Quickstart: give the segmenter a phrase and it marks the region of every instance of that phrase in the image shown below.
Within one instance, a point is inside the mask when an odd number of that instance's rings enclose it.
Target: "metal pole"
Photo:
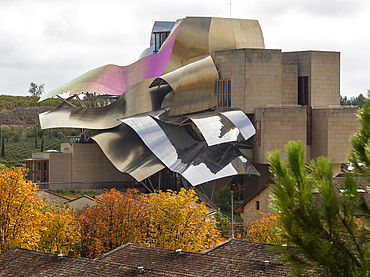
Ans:
[[[232,237],[230,238],[234,239],[234,229],[233,214],[233,192],[231,189],[231,219],[232,223],[231,221],[232,227]]]

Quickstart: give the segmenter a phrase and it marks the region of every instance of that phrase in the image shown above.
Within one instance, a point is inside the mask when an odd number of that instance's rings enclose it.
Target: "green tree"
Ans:
[[[349,177],[345,182],[341,195],[333,185],[331,176],[332,172],[332,164],[327,158],[321,157],[311,161],[310,165],[305,164],[305,151],[301,141],[298,142],[289,142],[286,148],[287,158],[282,162],[279,150],[269,154],[270,169],[275,177],[275,186],[273,186],[273,207],[279,215],[277,232],[284,242],[293,247],[277,246],[278,250],[286,254],[285,258],[295,274],[299,276],[306,275],[308,269],[314,268],[323,276],[367,276],[369,272],[370,252],[369,242],[370,230],[354,217],[360,212],[370,217],[370,210],[366,203],[362,194],[357,192],[357,184]]]
[[[352,97],[349,99],[348,100],[347,96],[342,97],[341,95],[340,99],[340,104],[342,105],[346,105],[357,106],[361,108],[363,106],[367,99],[363,94],[360,94],[356,97]],[[369,94],[369,89],[368,92]]]
[[[2,146],[1,147],[1,156],[4,157],[5,155],[5,140],[3,135],[2,134],[1,142]]]
[[[34,131],[35,143],[35,147],[37,150],[38,146],[37,133],[37,128],[38,127],[34,126]]]
[[[216,222],[216,226],[219,231],[221,232],[221,236],[225,238],[229,238],[231,234],[231,222],[224,217],[219,208],[218,211],[214,214],[214,218]]]
[[[31,96],[36,97],[40,97],[43,92],[44,92],[44,88],[45,84],[40,84],[39,86],[36,84],[32,82],[30,83],[30,87],[28,91],[31,95]]]
[[[221,213],[222,213],[228,217],[231,218],[231,209],[232,211],[231,204],[231,188],[228,186],[223,187],[225,188],[220,189],[217,193],[215,197],[215,202],[220,209]],[[235,220],[239,222],[241,222],[244,220],[240,217],[239,213],[234,212],[233,210],[234,215],[233,215]],[[233,203],[233,208],[235,209],[239,204],[235,202],[235,199]]]
[[[44,150],[44,137],[42,137],[40,151],[41,152],[45,151]]]

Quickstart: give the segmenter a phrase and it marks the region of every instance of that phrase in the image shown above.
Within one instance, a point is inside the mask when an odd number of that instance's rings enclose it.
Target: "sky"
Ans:
[[[150,34],[154,21],[171,21],[188,16],[201,16],[228,17],[243,19],[255,19],[259,21],[264,37],[266,49],[280,49],[284,51],[317,50],[341,52],[341,95],[351,97],[366,93],[370,86],[370,1],[364,0],[199,0],[176,1],[160,0],[155,1],[141,0],[132,1],[112,0],[32,0],[0,0],[0,95],[29,95],[28,90],[31,82],[38,84],[44,83],[46,92],[50,91],[88,71],[105,64],[127,65],[136,61],[143,50],[149,46]]]

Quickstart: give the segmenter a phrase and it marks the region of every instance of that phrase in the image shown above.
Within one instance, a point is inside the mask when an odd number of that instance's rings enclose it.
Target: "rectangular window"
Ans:
[[[169,36],[170,32],[157,32],[159,33],[154,33],[154,38],[155,40],[154,45],[155,47],[154,52],[156,53],[158,52],[160,48],[163,44],[168,36]]]
[[[309,81],[308,76],[304,76],[302,77],[298,77],[298,105],[307,106],[309,105]]]
[[[40,160],[34,161],[26,160],[26,167],[28,170],[28,174],[27,179],[32,182],[37,183],[45,183],[49,182],[48,174],[49,162],[48,160]]]
[[[218,97],[218,107],[223,108],[227,108],[231,107],[231,80],[227,79],[225,80],[217,80],[216,83],[216,89]]]
[[[255,128],[256,126],[255,141],[256,145],[261,145],[261,122],[260,120],[256,120],[256,124]]]

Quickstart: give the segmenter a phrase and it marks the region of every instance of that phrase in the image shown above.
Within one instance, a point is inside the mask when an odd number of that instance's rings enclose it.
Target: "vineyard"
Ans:
[[[62,100],[54,98],[48,99],[39,103],[36,102],[40,99],[38,97],[26,96],[18,96],[0,95],[0,106],[1,110],[6,109],[6,110],[23,107],[21,108],[36,107],[46,107],[44,106],[50,107],[50,106],[54,107],[60,104]]]
[[[32,153],[35,153],[48,150],[60,150],[60,143],[65,142],[58,130],[47,130],[42,132],[41,130],[37,130],[37,137],[33,134],[35,133],[34,128],[29,129],[25,129],[17,130],[12,130],[1,134],[4,138],[1,142],[5,144],[1,146],[0,164],[1,163],[9,167],[12,166],[21,166],[24,164],[24,160],[32,157]],[[72,132],[73,135],[77,133]]]
[[[25,159],[31,158],[33,153],[49,150],[60,150],[60,143],[65,142],[60,132],[54,129],[46,130],[40,130],[39,123],[38,114],[54,108],[62,102],[58,99],[49,99],[37,104],[39,97],[24,96],[14,96],[0,95],[0,113],[1,135],[0,145],[1,145],[0,163],[10,166],[22,166]],[[78,135],[78,131],[74,129],[66,130],[67,135],[73,136]]]

